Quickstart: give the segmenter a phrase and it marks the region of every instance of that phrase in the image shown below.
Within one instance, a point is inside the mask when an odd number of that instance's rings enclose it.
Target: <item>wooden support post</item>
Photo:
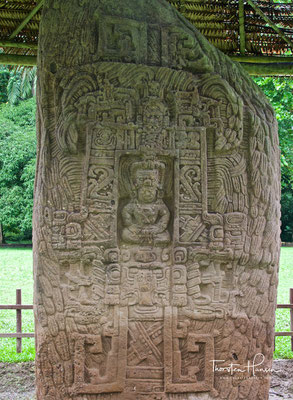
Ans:
[[[21,309],[17,309],[16,312],[16,333],[22,333],[22,313]],[[17,289],[16,292],[16,305],[21,305],[22,302],[21,289]],[[22,351],[22,339],[23,338],[19,337],[16,339],[17,341],[16,349],[17,353],[21,353]]]
[[[290,328],[292,332],[293,330],[293,308],[290,308]],[[290,303],[293,307],[293,289],[290,289]],[[293,336],[291,336],[291,349],[293,352]]]
[[[246,45],[245,40],[246,42],[245,35],[245,13],[244,0],[239,0],[239,26],[240,44],[240,54],[244,56],[245,54],[245,49]]]
[[[268,24],[268,25],[276,31],[280,37],[282,37],[285,42],[289,44],[292,49],[293,49],[293,43],[273,21],[256,5],[253,0],[247,0],[247,3],[254,9],[256,13],[262,17]]]

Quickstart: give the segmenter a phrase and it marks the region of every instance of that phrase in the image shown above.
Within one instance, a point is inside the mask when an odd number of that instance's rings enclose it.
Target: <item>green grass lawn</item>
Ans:
[[[32,249],[0,248],[0,304],[16,304],[16,289],[22,289],[22,304],[33,304],[33,280],[32,257]],[[0,362],[18,362],[34,360],[35,355],[34,344],[34,338],[23,339],[22,346],[23,352],[19,354],[16,353],[16,339],[12,338],[0,338]],[[16,312],[11,310],[0,310],[0,333],[8,333],[16,332]],[[22,312],[23,318],[23,324],[22,329],[24,333],[34,332],[33,310],[26,310]]]
[[[289,304],[289,289],[293,287],[293,247],[281,247],[281,255],[279,277],[277,304]],[[276,337],[275,344],[275,352],[274,354],[275,358],[293,358],[293,353],[291,350],[291,341],[290,337]],[[277,309],[276,314],[276,331],[290,331],[290,313],[289,309]]]
[[[22,288],[22,300],[23,304],[32,304],[33,300],[32,249],[16,249],[0,249],[0,304],[15,304],[16,289]],[[278,300],[279,304],[289,303],[289,290],[293,285],[293,248],[282,248],[281,255],[281,263],[279,279]],[[0,338],[0,362],[21,362],[34,360],[35,355],[34,346],[34,339],[23,339],[23,351],[20,355],[16,353],[16,339],[4,339]],[[0,333],[16,332],[16,315],[15,311],[5,310],[0,310]],[[291,350],[289,337],[280,337],[276,339],[276,345],[275,358],[293,358],[293,353]],[[277,310],[276,321],[276,331],[289,331],[290,327],[289,310]],[[23,311],[23,332],[28,333],[34,331],[33,312],[32,310]]]

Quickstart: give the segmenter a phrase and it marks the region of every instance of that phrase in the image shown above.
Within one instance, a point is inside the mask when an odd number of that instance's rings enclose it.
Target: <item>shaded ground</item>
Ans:
[[[276,400],[287,399],[293,400],[293,359],[289,360],[275,360],[273,364],[273,369],[274,371],[272,375],[271,386],[271,393],[270,400]]]
[[[34,393],[34,363],[31,362],[27,363],[20,363],[12,364],[0,363],[0,400],[35,400]],[[284,399],[293,400],[293,359],[291,360],[278,360],[274,361],[273,368],[274,370],[271,385],[270,400],[280,400]]]
[[[34,371],[35,371],[33,362],[26,362],[24,363],[16,363],[10,364],[4,363],[0,363],[0,400],[34,400]]]

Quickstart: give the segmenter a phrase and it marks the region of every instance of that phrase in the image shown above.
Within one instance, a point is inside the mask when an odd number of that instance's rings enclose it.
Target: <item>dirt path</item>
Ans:
[[[0,400],[35,400],[34,393],[34,363],[30,362],[31,363],[26,363],[8,364],[0,363]],[[275,360],[273,366],[274,371],[272,377],[270,397],[269,400],[280,400],[284,399],[289,400],[293,400],[293,360]]]

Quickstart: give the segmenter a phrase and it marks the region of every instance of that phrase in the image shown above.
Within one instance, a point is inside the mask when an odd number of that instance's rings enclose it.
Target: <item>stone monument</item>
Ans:
[[[45,0],[40,33],[38,100],[38,157],[34,217],[34,235],[37,395],[38,400],[183,400],[236,399],[265,400],[268,394],[273,347],[279,248],[279,211],[280,177],[277,125],[273,110],[260,91],[245,72],[215,48],[165,0]]]

